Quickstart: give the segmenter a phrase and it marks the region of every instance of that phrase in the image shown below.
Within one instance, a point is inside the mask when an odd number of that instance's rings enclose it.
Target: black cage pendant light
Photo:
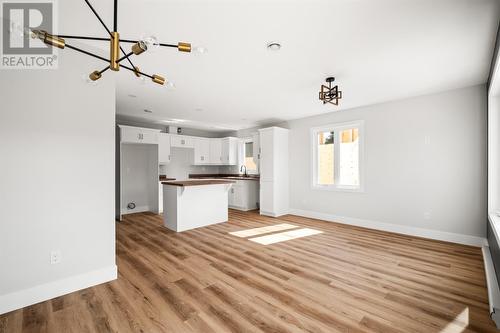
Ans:
[[[336,85],[332,87],[333,83],[336,79],[333,77],[329,77],[325,79],[328,85],[329,86],[323,85],[321,85],[321,89],[319,93],[319,99],[323,101],[323,104],[330,103],[336,105],[338,105],[339,101],[342,97],[342,91],[338,91],[338,86]]]
[[[136,77],[149,77],[155,84],[164,85],[166,81],[164,77],[157,74],[150,75],[142,72],[137,65],[136,67],[130,58],[134,55],[137,56],[148,50],[148,48],[157,47],[167,47],[176,48],[181,52],[192,52],[191,43],[180,42],[177,44],[170,44],[160,43],[153,38],[147,38],[144,40],[139,40],[121,39],[118,30],[117,19],[118,0],[114,0],[114,16],[113,31],[110,30],[88,0],[84,0],[90,9],[108,33],[109,37],[96,37],[63,35],[53,35],[46,31],[38,30],[32,30],[32,38],[38,38],[48,45],[62,49],[68,48],[73,50],[101,60],[107,63],[105,69],[93,71],[88,78],[93,81],[98,81],[107,70],[118,71],[122,68],[131,71]],[[107,41],[110,45],[110,55],[109,59],[68,44],[65,39],[91,40],[94,41]],[[132,44],[131,51],[126,53],[120,43],[128,43]],[[130,66],[122,63],[126,60]]]

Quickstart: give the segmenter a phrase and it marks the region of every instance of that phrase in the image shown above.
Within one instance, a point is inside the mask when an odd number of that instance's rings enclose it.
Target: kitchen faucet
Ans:
[[[244,167],[245,172],[244,170],[244,176],[247,177],[248,176],[247,171],[247,169],[245,165],[242,165],[240,169],[240,171],[241,173]]]

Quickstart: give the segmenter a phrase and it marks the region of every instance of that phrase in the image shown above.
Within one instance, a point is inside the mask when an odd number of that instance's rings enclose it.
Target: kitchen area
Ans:
[[[177,232],[228,221],[228,209],[246,211],[260,209],[261,215],[278,216],[288,213],[288,129],[276,127],[263,128],[243,137],[230,136],[220,137],[206,137],[191,135],[184,135],[178,128],[170,126],[163,129],[159,129],[122,125],[117,125],[117,148],[116,217],[119,222],[123,215],[144,212],[163,214],[165,227]]]

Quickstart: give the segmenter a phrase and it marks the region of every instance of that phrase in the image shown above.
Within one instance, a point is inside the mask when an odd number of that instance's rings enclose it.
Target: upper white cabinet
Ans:
[[[159,146],[158,144],[159,152],[159,164],[162,165],[170,163],[171,159],[171,138],[170,134],[164,133],[159,133]]]
[[[128,143],[149,144],[158,144],[159,140],[159,134],[160,130],[151,129],[119,125],[121,133],[120,139],[122,143]]]
[[[221,153],[222,160],[222,164],[229,165],[237,165],[238,163],[238,139],[236,138],[228,137],[230,138],[225,138],[221,140],[222,148],[222,155]]]
[[[259,170],[260,166],[260,137],[259,133],[255,133],[252,137],[253,147],[253,158],[254,162],[257,166],[257,171]]]
[[[186,148],[194,148],[194,138],[189,136],[177,135],[171,135],[171,147]]]
[[[197,165],[202,165],[209,164],[210,162],[210,139],[206,138],[195,138],[193,139],[194,143],[194,164]]]
[[[121,143],[145,144],[158,144],[158,159],[159,165],[164,165],[170,163],[172,159],[171,147],[194,149],[194,165],[237,165],[245,161],[238,157],[244,148],[239,147],[240,140],[234,137],[220,138],[207,138],[165,133],[160,130],[136,127],[120,125],[120,139]]]
[[[210,139],[210,164],[222,164],[222,139]]]

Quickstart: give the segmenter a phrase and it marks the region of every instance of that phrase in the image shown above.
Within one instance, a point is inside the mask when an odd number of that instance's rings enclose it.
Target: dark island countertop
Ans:
[[[250,180],[259,181],[261,176],[257,175],[248,175],[246,176],[242,174],[190,174],[189,177],[191,179],[203,179],[207,178],[214,179],[214,178],[219,179],[223,179],[242,180]]]
[[[223,184],[231,184],[236,182],[234,181],[229,180],[213,179],[198,179],[196,180],[172,181],[170,181],[162,182],[163,185],[167,185],[183,187],[192,186],[214,185]]]
[[[176,180],[176,178],[172,178],[168,177],[165,175],[160,175],[159,177],[159,181],[172,181]]]

